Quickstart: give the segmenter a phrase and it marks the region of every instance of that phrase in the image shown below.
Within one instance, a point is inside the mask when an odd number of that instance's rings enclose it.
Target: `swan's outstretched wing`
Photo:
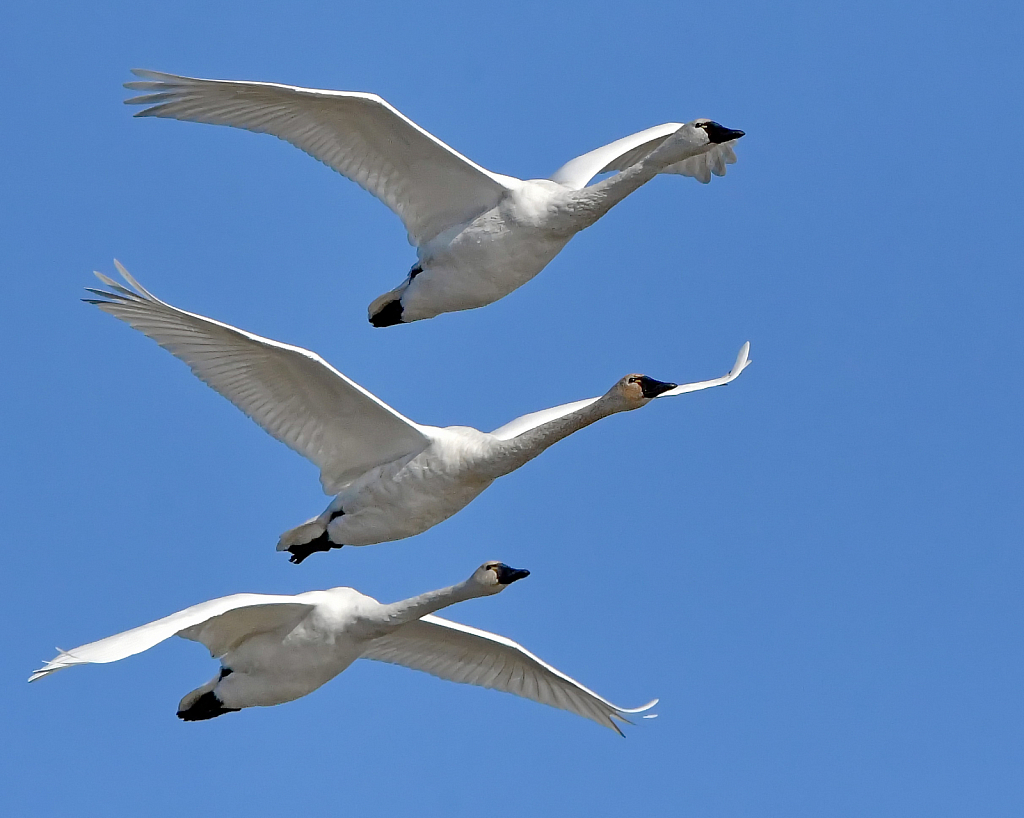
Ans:
[[[125,100],[127,104],[148,105],[135,116],[152,116],[230,126],[273,135],[300,148],[378,197],[403,220],[412,244],[420,245],[450,227],[461,223],[494,206],[506,190],[499,175],[491,173],[450,148],[374,94],[309,89],[278,84],[198,79],[145,70],[132,70],[143,80],[126,83],[126,88],[147,93]]]
[[[715,379],[687,384],[680,385],[656,397],[660,398],[683,394],[728,384],[737,378],[746,367],[752,362],[749,358],[750,343],[746,342],[742,347],[730,372],[723,376]]]
[[[321,481],[326,493],[333,495],[353,479],[373,467],[424,450],[429,441],[423,430],[308,350],[267,339],[162,302],[138,284],[118,262],[114,262],[130,289],[97,272],[110,291],[92,290],[100,299],[85,299],[142,332],[189,365],[194,374],[234,404],[276,438],[309,459],[321,469]]]
[[[590,398],[524,415],[490,433],[501,440],[508,440],[550,421],[555,420],[594,403],[599,398]],[[748,341],[742,346],[732,370],[725,376],[710,380],[680,385],[657,396],[659,398],[687,393],[727,384],[736,378],[751,362],[748,356],[750,346]]]
[[[203,643],[215,657],[222,656],[246,637],[279,629],[291,629],[312,609],[312,605],[296,602],[295,597],[289,596],[242,593],[207,601],[142,626],[67,651],[61,650],[60,654],[30,675],[30,682],[65,668],[88,663],[109,663],[142,652],[175,635]]]
[[[628,136],[580,156],[565,164],[552,175],[551,180],[575,189],[583,188],[593,177],[601,173],[624,170],[640,161],[680,128],[683,123],[666,123]],[[713,145],[707,152],[669,166],[660,172],[694,177],[703,183],[709,183],[712,174],[724,176],[726,172],[726,165],[736,163],[733,141]]]
[[[574,713],[621,732],[612,718],[628,721],[624,716],[648,710],[657,703],[656,699],[639,708],[629,709],[616,706],[540,659],[515,642],[498,635],[430,615],[402,626],[393,633],[372,641],[361,657],[421,670],[447,680],[500,690]]]

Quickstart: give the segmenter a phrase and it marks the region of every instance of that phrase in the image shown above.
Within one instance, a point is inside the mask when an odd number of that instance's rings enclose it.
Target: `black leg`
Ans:
[[[287,549],[291,554],[289,561],[294,564],[299,564],[314,552],[326,552],[330,550],[343,547],[343,545],[337,544],[331,541],[326,531],[310,542],[297,544],[291,546]]]

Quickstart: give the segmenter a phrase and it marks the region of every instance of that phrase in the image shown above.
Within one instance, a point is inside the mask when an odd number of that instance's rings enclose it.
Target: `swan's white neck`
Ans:
[[[690,142],[681,143],[671,136],[664,144],[633,165],[598,183],[574,192],[569,207],[583,224],[580,230],[595,222],[626,197],[653,178],[669,166],[705,152],[713,145]]]
[[[379,612],[381,620],[380,624],[385,627],[385,631],[394,629],[424,616],[459,602],[485,595],[486,591],[482,585],[471,578],[461,583],[441,589],[427,592],[398,602],[381,605]]]
[[[615,398],[614,393],[610,392],[594,402],[580,409],[531,429],[509,440],[496,442],[493,452],[488,459],[488,476],[498,477],[513,471],[533,459],[556,442],[581,429],[605,417],[631,408]]]

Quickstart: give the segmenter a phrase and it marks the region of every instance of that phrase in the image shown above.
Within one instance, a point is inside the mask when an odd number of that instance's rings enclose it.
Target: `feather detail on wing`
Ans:
[[[405,624],[393,633],[373,640],[362,654],[363,658],[391,663],[426,672],[446,680],[496,689],[577,714],[622,733],[613,719],[627,721],[625,715],[646,711],[657,703],[656,699],[641,707],[632,709],[618,707],[543,661],[515,642],[499,635],[480,630],[427,614],[419,620]]]
[[[334,494],[368,469],[422,451],[430,441],[421,428],[340,373],[313,352],[265,338],[164,303],[140,286],[118,262],[114,262],[130,289],[99,273],[95,273],[110,291],[88,289],[100,298],[86,300],[142,332],[189,365],[194,374],[234,404],[278,440],[305,456],[320,468],[322,485],[328,494]]]
[[[213,656],[221,656],[246,636],[295,625],[314,606],[295,602],[294,597],[273,595],[242,593],[207,601],[141,626],[61,653],[30,676],[30,682],[62,669],[85,663],[109,663],[142,652],[175,635],[205,644]]]
[[[125,83],[126,89],[145,92],[124,102],[148,106],[135,116],[152,116],[230,126],[273,135],[298,147],[375,195],[402,219],[413,245],[420,245],[452,226],[458,225],[493,207],[507,191],[501,178],[469,160],[420,127],[376,94],[311,89],[270,83],[197,79],[135,68],[132,72],[142,80]]]
[[[602,173],[625,170],[640,161],[658,147],[681,127],[683,123],[666,123],[623,138],[573,159],[560,168],[552,175],[551,180],[575,189],[581,189],[594,177]],[[692,177],[703,183],[708,183],[712,175],[725,176],[726,165],[736,163],[734,140],[715,145],[706,152],[664,168],[661,173],[677,174]]]

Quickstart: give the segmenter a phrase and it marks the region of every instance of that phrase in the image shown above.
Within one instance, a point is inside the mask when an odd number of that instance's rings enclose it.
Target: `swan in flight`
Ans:
[[[177,308],[154,297],[115,261],[127,287],[100,273],[95,274],[110,290],[87,289],[99,298],[83,299],[144,333],[190,366],[194,374],[242,410],[270,434],[319,466],[324,493],[336,497],[321,515],[281,535],[277,550],[290,551],[292,562],[299,563],[311,553],[349,545],[366,545],[412,537],[457,513],[498,478],[524,465],[557,441],[609,415],[642,407],[652,400],[731,383],[749,363],[749,343],[743,345],[731,371],[721,378],[683,385],[658,381],[641,374],[626,375],[604,395],[524,415],[488,434],[463,425],[443,428],[414,423],[350,380],[313,352],[265,338]]]
[[[401,285],[371,302],[368,320],[377,327],[431,318],[442,313],[481,307],[504,297],[537,275],[579,231],[591,225],[622,199],[660,173],[682,174],[708,183],[712,174],[725,175],[726,165],[736,161],[732,145],[745,134],[706,119],[659,125],[623,138],[571,160],[547,179],[522,180],[488,171],[444,144],[375,94],[312,89],[269,83],[197,79],[135,68],[139,81],[124,83],[127,89],[146,93],[124,100],[127,104],[148,106],[135,114],[230,126],[273,135],[298,147],[376,196],[402,219],[418,259]],[[588,187],[592,178],[608,171],[616,174]]]
[[[236,594],[201,603],[156,621],[60,654],[30,676],[29,682],[78,664],[112,662],[139,653],[175,635],[204,644],[221,663],[218,675],[180,700],[177,716],[186,721],[204,720],[248,707],[276,705],[306,696],[339,674],[361,657],[421,670],[446,680],[500,690],[568,711],[619,731],[613,720],[651,709],[657,700],[635,709],[621,708],[609,702],[507,638],[433,616],[433,612],[464,600],[496,594],[530,573],[493,561],[482,564],[466,582],[386,605],[347,586],[295,595]]]

